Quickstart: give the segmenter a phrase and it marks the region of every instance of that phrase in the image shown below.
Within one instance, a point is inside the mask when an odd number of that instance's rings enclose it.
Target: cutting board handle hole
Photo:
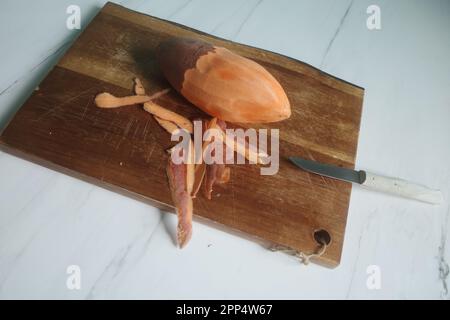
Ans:
[[[331,242],[331,237],[329,233],[326,230],[322,229],[318,229],[320,230],[315,230],[313,236],[315,240],[318,244],[323,246],[324,245],[328,246]]]

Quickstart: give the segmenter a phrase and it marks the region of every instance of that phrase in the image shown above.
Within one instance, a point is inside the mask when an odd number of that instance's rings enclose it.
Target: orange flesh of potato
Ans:
[[[142,83],[139,78],[135,78],[134,80],[135,84],[134,87],[134,91],[136,95],[145,95],[145,89],[142,84]]]
[[[103,108],[116,108],[118,107],[144,103],[151,100],[150,96],[143,95],[139,95],[123,97],[116,97],[109,93],[102,93],[97,95],[95,99],[95,103],[98,107]]]
[[[174,123],[181,128],[186,130],[192,134],[193,132],[193,126],[192,122],[188,119],[176,113],[162,107],[157,104],[150,101],[145,103],[144,104],[144,110],[162,119],[170,121]]]
[[[196,106],[212,116],[229,122],[248,123],[264,123],[280,121],[289,118],[291,114],[290,104],[286,94],[279,82],[261,65],[251,60],[232,52],[225,48],[217,47],[203,41],[184,38],[173,38],[161,43],[157,51],[158,62],[166,78],[177,91],[181,93],[184,97]]]

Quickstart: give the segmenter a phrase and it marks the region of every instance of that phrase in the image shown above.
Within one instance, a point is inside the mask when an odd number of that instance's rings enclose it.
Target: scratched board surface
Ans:
[[[260,176],[260,167],[253,165],[232,165],[230,183],[216,188],[211,202],[201,196],[194,200],[194,214],[245,235],[307,253],[312,253],[319,248],[313,235],[315,231],[323,229],[330,234],[332,241],[323,255],[314,261],[333,268],[340,262],[351,188],[350,184],[310,174],[294,167],[286,158],[294,155],[350,168],[354,167],[364,90],[358,87],[328,75],[304,63],[278,54],[217,38],[180,25],[131,11],[120,6],[108,3],[101,11],[17,113],[2,133],[0,143],[2,149],[40,164],[168,210],[173,210],[165,169],[167,158],[165,150],[170,144],[170,137],[139,105],[109,110],[96,108],[93,102],[96,93],[107,91],[119,96],[131,94],[133,77],[140,77],[150,93],[169,87],[155,60],[154,52],[159,42],[172,36],[184,36],[202,39],[255,60],[269,70],[285,89],[292,106],[292,117],[282,122],[258,127],[280,129],[280,170],[274,176]],[[173,91],[159,99],[158,103],[191,119],[207,116]]]

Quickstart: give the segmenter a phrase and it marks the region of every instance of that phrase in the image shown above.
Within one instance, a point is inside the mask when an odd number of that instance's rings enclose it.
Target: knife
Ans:
[[[297,157],[290,157],[289,159],[297,166],[306,171],[336,179],[359,184],[374,190],[392,194],[433,204],[442,204],[443,198],[441,191],[431,189],[421,185],[396,178],[383,176],[360,170],[359,171],[321,163],[315,161],[304,159]]]

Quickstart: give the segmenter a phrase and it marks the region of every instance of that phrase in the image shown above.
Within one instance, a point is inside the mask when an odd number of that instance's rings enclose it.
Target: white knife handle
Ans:
[[[438,204],[442,203],[443,199],[442,194],[439,190],[430,189],[424,186],[403,180],[396,178],[387,177],[374,174],[372,173],[366,172],[366,178],[362,185],[376,190],[401,196],[408,198],[417,200],[433,204]]]

